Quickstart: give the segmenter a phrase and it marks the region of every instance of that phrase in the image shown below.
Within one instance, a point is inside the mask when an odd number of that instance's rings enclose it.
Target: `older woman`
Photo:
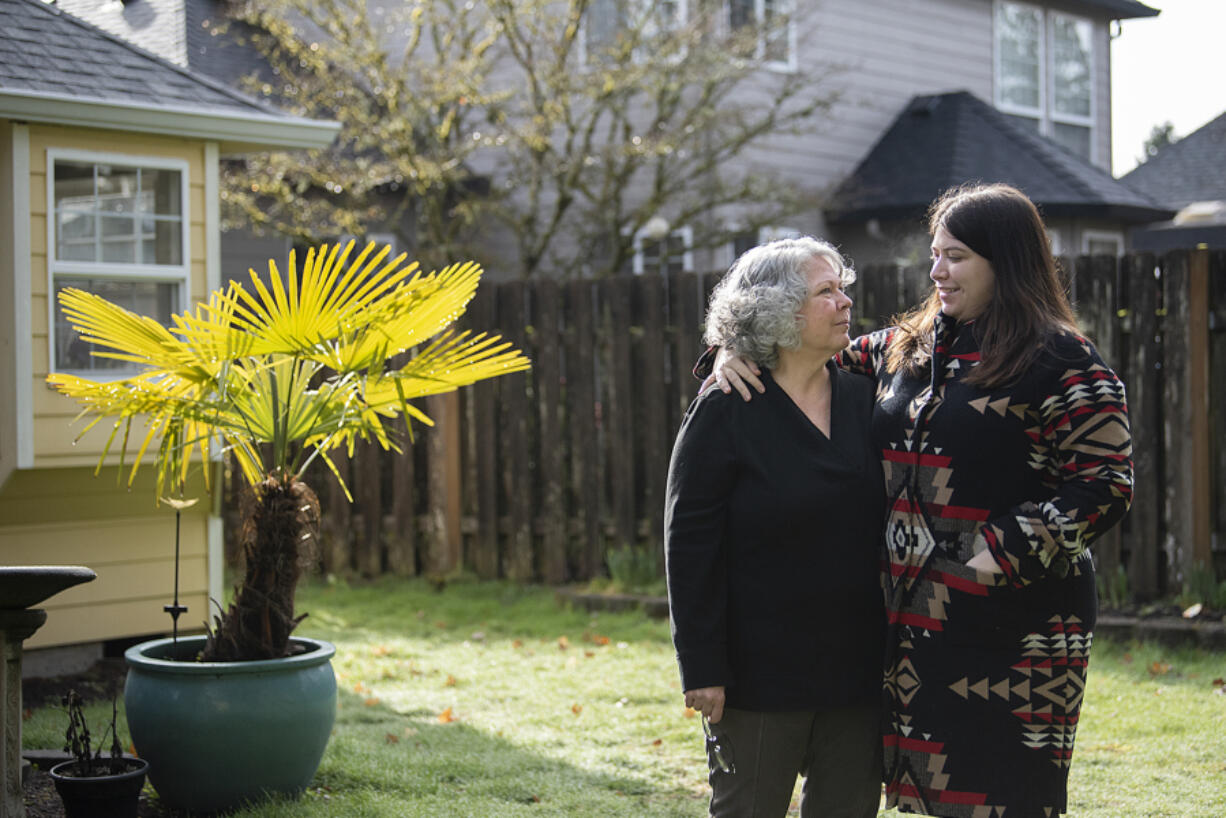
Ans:
[[[950,189],[931,207],[932,290],[925,303],[895,319],[895,326],[857,339],[841,354],[843,366],[877,380],[873,425],[885,472],[889,511],[885,533],[888,619],[885,746],[887,803],[902,812],[954,818],[1050,818],[1067,811],[1067,782],[1086,679],[1096,613],[1094,569],[1088,546],[1124,516],[1132,494],[1131,439],[1123,384],[1076,328],[1041,217],[1030,199],[1010,185],[990,184]],[[729,362],[718,380],[738,386],[752,374],[743,362]],[[707,445],[729,446],[711,437]]]
[[[880,702],[884,615],[878,576],[880,537],[884,511],[881,466],[870,440],[873,382],[836,367],[831,358],[848,344],[851,301],[843,289],[855,276],[832,246],[811,238],[778,241],[750,250],[736,261],[712,295],[706,340],[763,363],[764,397],[749,403],[713,388],[702,393],[689,408],[675,443],[669,474],[666,516],[667,574],[673,630],[686,704],[701,711],[707,730],[712,816],[784,816],[799,772],[805,777],[800,814],[827,818],[875,816],[880,797]]]

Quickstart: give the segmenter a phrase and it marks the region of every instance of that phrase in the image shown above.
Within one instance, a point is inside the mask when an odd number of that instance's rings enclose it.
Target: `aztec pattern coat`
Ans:
[[[884,584],[889,622],[885,671],[885,776],[888,805],[904,812],[959,818],[1046,818],[1066,811],[1066,784],[1083,693],[1097,604],[1089,544],[1121,519],[1130,504],[1132,482],[1131,444],[1124,387],[1086,339],[1068,333],[1052,336],[1033,366],[1019,381],[1002,388],[983,388],[964,381],[980,360],[972,322],[961,325],[940,314],[934,327],[932,364],[917,375],[886,372],[885,352],[893,331],[888,329],[855,339],[842,356],[841,364],[878,381],[873,426],[885,470],[887,501]],[[993,575],[966,568],[967,559],[987,548],[1003,573]]]

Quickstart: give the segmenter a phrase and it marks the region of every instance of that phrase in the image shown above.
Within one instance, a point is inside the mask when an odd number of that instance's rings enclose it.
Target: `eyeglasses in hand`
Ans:
[[[735,773],[735,766],[732,760],[731,749],[723,746],[720,738],[713,733],[707,717],[703,714],[702,723],[709,757],[713,757],[722,772],[730,774]]]

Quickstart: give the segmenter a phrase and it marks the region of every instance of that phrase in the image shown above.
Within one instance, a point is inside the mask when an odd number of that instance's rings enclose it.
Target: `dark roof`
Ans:
[[[947,188],[969,182],[1006,182],[1019,188],[1041,207],[1046,217],[1095,217],[1130,222],[1151,222],[1169,218],[1174,213],[1095,166],[966,92],[914,97],[875,146],[836,191],[827,215],[831,222],[914,218],[924,213],[930,202]]]
[[[0,0],[0,89],[111,102],[152,104],[164,107],[178,106],[284,117],[288,115],[210,79],[190,72],[38,0]]]
[[[1110,19],[1121,19],[1155,17],[1160,14],[1160,10],[1146,5],[1136,0],[1075,0],[1070,4],[1084,7],[1092,11],[1104,11],[1110,13]]]
[[[1166,206],[1178,210],[1193,202],[1226,200],[1226,112],[1174,143],[1163,148],[1155,155],[1126,175],[1120,180]]]

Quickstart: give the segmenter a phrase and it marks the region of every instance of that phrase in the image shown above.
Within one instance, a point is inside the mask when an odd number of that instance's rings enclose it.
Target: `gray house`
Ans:
[[[1138,224],[1164,220],[1173,215],[1162,203],[1110,180],[1111,108],[1110,44],[1116,20],[1156,16],[1160,11],[1135,0],[679,0],[668,7],[682,21],[689,10],[713,8],[729,28],[746,19],[784,21],[770,44],[769,73],[834,71],[829,86],[840,94],[821,126],[804,134],[778,134],[736,160],[758,173],[784,178],[801,187],[819,205],[715,249],[691,246],[693,235],[711,232],[712,225],[677,224],[673,213],[659,213],[667,235],[643,239],[632,270],[721,269],[743,248],[767,238],[802,233],[826,236],[843,245],[859,264],[911,257],[921,228],[922,207],[946,186],[972,180],[1011,181],[1030,193],[1050,217],[1056,247],[1065,253],[1123,252],[1128,232]],[[232,82],[250,63],[208,32],[226,5],[215,0],[56,0],[59,6],[185,65]],[[276,255],[278,250],[230,233],[223,244],[223,264],[245,268],[245,259]],[[619,0],[591,3],[586,29],[593,37],[615,25]],[[709,217],[734,232],[738,218],[734,207]],[[912,170],[896,177],[888,171],[898,149]],[[928,116],[923,153],[907,141]],[[493,243],[486,266],[497,276],[500,248]]]
[[[1161,252],[1171,249],[1193,247],[1203,244],[1212,249],[1226,249],[1226,112],[1162,150],[1120,180],[1176,212],[1173,218],[1136,228],[1130,233],[1133,248]]]

